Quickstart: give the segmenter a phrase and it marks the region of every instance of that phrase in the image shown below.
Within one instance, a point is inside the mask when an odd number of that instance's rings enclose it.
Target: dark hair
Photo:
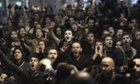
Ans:
[[[121,41],[123,37],[123,36],[127,35],[131,38],[129,39],[133,39],[131,34],[127,32],[125,32],[122,34]]]
[[[20,29],[24,29],[26,31],[25,27],[23,26],[19,27],[18,37],[19,36],[20,38]]]
[[[63,79],[67,78],[70,74],[72,69],[74,69],[74,66],[66,63],[60,63],[57,67],[57,74],[56,74],[59,79]]]
[[[22,55],[22,56],[21,60],[24,61],[25,59],[25,53],[23,49],[19,46],[15,46],[15,49],[13,51],[13,55],[12,53],[11,59],[14,63],[18,63],[17,62],[14,57],[15,52],[17,49],[21,51]]]
[[[103,40],[99,39],[96,39],[94,43],[94,48],[97,42],[101,42],[103,45],[104,46],[105,45]]]
[[[89,20],[94,20],[94,25],[96,23],[96,19],[93,17],[88,17],[87,22],[88,24]]]
[[[86,35],[86,36],[90,34],[93,34],[94,38],[95,37],[94,33],[90,32],[89,31]]]
[[[104,42],[107,37],[111,37],[112,39],[112,36],[110,35],[105,35],[105,37],[103,39]]]
[[[28,62],[29,62],[32,57],[34,57],[38,59],[39,62],[41,60],[39,56],[33,53],[29,55]]]

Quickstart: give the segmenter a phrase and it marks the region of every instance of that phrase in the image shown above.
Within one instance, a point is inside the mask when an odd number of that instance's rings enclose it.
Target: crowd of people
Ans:
[[[38,8],[37,6],[33,6],[29,9],[24,6],[19,7],[11,5],[8,6],[9,10],[9,14],[3,13],[0,17],[1,21],[0,22],[0,84],[140,84],[140,0],[136,4],[129,8],[125,5],[125,1],[121,0],[102,0],[96,5],[96,0],[92,0],[90,5],[86,4],[86,3],[81,6],[81,4],[75,3],[73,5],[69,4],[64,4],[64,8],[58,10],[54,15],[53,10],[50,6],[47,6],[43,9]]]

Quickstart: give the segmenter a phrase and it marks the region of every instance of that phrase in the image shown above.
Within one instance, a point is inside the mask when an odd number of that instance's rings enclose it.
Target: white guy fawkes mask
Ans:
[[[73,37],[72,31],[68,30],[66,30],[64,36],[65,41],[68,42],[72,41]]]

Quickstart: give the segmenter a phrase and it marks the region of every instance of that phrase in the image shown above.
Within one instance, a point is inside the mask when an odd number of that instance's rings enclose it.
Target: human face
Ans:
[[[72,49],[71,50],[75,57],[76,56],[77,57],[81,54],[82,50],[80,43],[73,43],[72,45]]]
[[[121,46],[121,41],[118,41],[115,46],[117,48]]]
[[[71,17],[70,19],[70,23],[71,25],[75,22],[74,18]]]
[[[109,59],[111,58],[106,58],[104,59],[103,59],[101,63],[102,67],[102,70],[103,74],[107,75],[112,73],[114,71],[114,67],[113,60]]]
[[[115,32],[114,28],[113,27],[109,27],[108,31],[109,31],[111,36],[113,36]]]
[[[18,25],[21,26],[23,26],[23,20],[19,20],[19,21]]]
[[[117,37],[120,38],[121,38],[122,34],[123,34],[123,30],[121,29],[119,29],[116,34]]]
[[[140,31],[139,31],[135,33],[135,38],[136,40],[140,40]]]
[[[125,45],[130,45],[130,44],[132,41],[129,35],[124,35],[122,38],[122,44]]]
[[[140,59],[135,59],[132,61],[136,63],[135,64],[133,68],[136,76],[138,74],[140,73]]]
[[[104,30],[103,33],[102,38],[105,38],[106,35],[110,35],[110,32],[106,30]]]
[[[93,14],[93,11],[90,7],[87,12],[87,13],[89,16]]]
[[[4,82],[4,80],[7,76],[7,74],[3,73],[2,73],[0,77],[0,82]]]
[[[62,31],[61,32],[61,28],[58,27],[56,30],[56,34],[59,35],[61,35]]]
[[[42,41],[40,41],[38,45],[40,47],[38,48],[45,49],[45,43]]]
[[[134,18],[132,21],[132,25],[135,26],[137,25],[137,22]]]
[[[43,34],[41,30],[39,29],[37,29],[36,32],[36,38],[41,38]]]
[[[93,44],[94,40],[94,36],[91,32],[90,34],[88,34],[86,38],[87,38],[88,43]]]
[[[99,41],[100,42],[96,42],[95,47],[98,48],[100,49],[98,50],[103,49],[103,43]]]
[[[54,49],[50,49],[48,53],[48,56],[47,57],[53,62],[54,62],[58,55],[57,51]]]
[[[89,20],[88,24],[89,28],[90,28],[94,26],[94,20]]]
[[[112,37],[109,36],[105,38],[105,45],[108,47],[112,47],[113,43]]]
[[[21,28],[20,31],[20,36],[24,37],[26,33],[25,29],[23,28]]]
[[[65,32],[64,37],[67,43],[68,42],[72,41],[73,38],[72,31],[68,30],[66,31]]]
[[[61,21],[60,16],[56,15],[55,18],[55,22],[58,23]]]
[[[17,32],[16,31],[12,31],[11,34],[11,38],[14,39],[18,37]]]
[[[73,31],[77,31],[78,27],[77,24],[72,24],[72,27]]]
[[[21,50],[17,49],[14,51],[14,59],[17,60],[21,60],[22,58],[22,54]]]
[[[37,58],[33,57],[32,56],[29,62],[30,65],[32,70],[34,71],[38,69],[37,68],[39,62]]]

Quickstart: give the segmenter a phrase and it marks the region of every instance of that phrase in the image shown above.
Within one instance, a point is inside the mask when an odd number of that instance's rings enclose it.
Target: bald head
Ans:
[[[138,58],[137,58],[132,61],[139,64],[140,64],[140,59]]]
[[[91,75],[86,72],[79,72],[77,73],[72,75],[68,77],[65,84],[93,84],[93,81],[91,76],[89,76]]]
[[[102,59],[101,63],[102,67],[102,71],[104,75],[108,76],[109,74],[111,77],[114,71],[114,67],[115,69],[114,65],[115,67],[114,60],[113,59],[109,57],[106,57]]]
[[[133,71],[134,69],[135,75],[139,75],[140,73],[140,59],[138,58],[137,58],[133,60],[134,64]]]
[[[107,63],[108,64],[112,66],[115,66],[114,61],[113,59],[109,57],[106,57],[102,59],[101,64]]]

